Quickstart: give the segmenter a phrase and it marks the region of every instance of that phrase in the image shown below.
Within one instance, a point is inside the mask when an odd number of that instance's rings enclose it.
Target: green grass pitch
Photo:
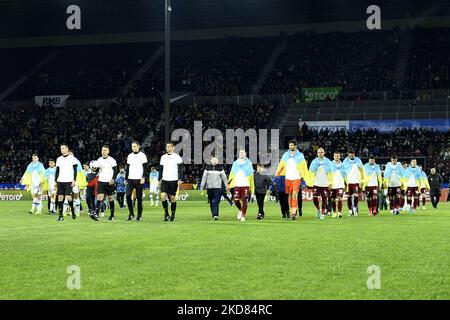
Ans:
[[[282,221],[277,204],[266,203],[266,220],[256,221],[256,203],[250,204],[247,223],[236,221],[236,208],[221,203],[221,221],[211,221],[208,204],[198,201],[178,202],[176,222],[163,222],[162,207],[150,207],[146,200],[142,222],[125,222],[127,212],[118,210],[115,221],[95,222],[84,216],[74,221],[69,218],[58,224],[54,215],[28,215],[30,201],[1,202],[0,213],[0,299],[450,299],[450,203],[442,203],[436,212],[428,203],[428,209],[412,215],[405,213],[395,217],[385,211],[378,217],[368,217],[365,203],[360,203],[361,211],[359,217],[327,218],[323,221],[316,220],[312,203],[304,203],[304,217],[294,221]],[[71,264],[80,267],[80,289],[68,289],[66,282],[71,275],[66,271]],[[375,276],[380,278],[380,289],[368,289],[367,282]],[[372,274],[367,268],[372,265],[378,266],[381,274]]]

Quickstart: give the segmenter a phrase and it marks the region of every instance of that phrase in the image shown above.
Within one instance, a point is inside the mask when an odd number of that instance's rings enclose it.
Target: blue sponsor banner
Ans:
[[[6,183],[4,184],[0,184],[0,190],[25,190],[26,188],[26,186],[19,184],[10,184]]]
[[[450,119],[422,119],[408,120],[351,120],[349,123],[349,130],[353,132],[359,130],[366,130],[370,128],[378,130],[380,132],[392,132],[398,129],[426,129],[438,131],[443,132],[450,130]]]

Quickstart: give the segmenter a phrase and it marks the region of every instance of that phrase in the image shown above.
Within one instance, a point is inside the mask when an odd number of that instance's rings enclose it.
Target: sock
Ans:
[[[174,216],[176,212],[176,202],[172,202],[171,205],[171,212],[172,216]]]
[[[245,217],[247,209],[247,204],[248,206],[247,200],[248,199],[244,197],[242,200],[242,210],[241,208],[242,216],[244,216]]]
[[[95,215],[98,216],[99,216],[100,212],[103,202],[103,200],[101,201],[98,200],[96,203],[95,211]]]
[[[369,212],[373,212],[372,211],[373,207],[372,209],[373,203],[373,198],[367,198],[366,200]]]
[[[56,210],[55,208],[55,204],[53,200],[52,199],[49,203],[49,210],[52,211],[52,212]]]
[[[336,213],[336,203],[334,200],[332,203],[333,212]]]
[[[69,201],[68,200],[68,204],[71,210],[71,213],[74,214],[75,214],[74,205],[74,204],[73,200]]]
[[[63,201],[58,201],[57,205],[57,209],[59,206],[59,214],[62,218],[63,215],[64,205]]]
[[[358,195],[355,194],[353,198],[354,200],[354,207],[357,208],[358,202],[359,198],[358,200]]]
[[[298,205],[298,201],[297,197],[292,197],[291,200],[290,204],[291,206],[291,212],[292,214],[296,214],[297,212]]]
[[[127,196],[126,198],[127,206],[129,210],[129,215],[131,215],[129,216],[134,215],[134,213],[132,201],[131,196]]]
[[[414,207],[412,208],[416,209],[419,203],[419,199],[416,197],[414,197],[414,201],[413,205]]]
[[[234,202],[239,211],[241,211],[241,204],[239,200],[235,200]]]
[[[325,215],[327,210],[328,198],[326,197],[322,197],[322,214],[324,214]]]
[[[139,219],[142,215],[143,208],[142,206],[142,202],[143,202],[142,198],[140,199],[135,200],[137,201],[137,215]]]
[[[352,208],[352,196],[348,196],[347,202],[348,206],[348,209],[351,210]]]
[[[395,198],[391,197],[389,198],[390,200],[389,204],[390,210],[394,210],[395,206]]]
[[[168,201],[167,199],[163,201],[162,200],[162,205],[164,210],[165,216],[168,216],[169,215],[168,210]]]
[[[51,212],[51,200],[52,199],[48,198],[47,207],[49,212],[50,210]]]
[[[114,200],[110,200],[109,202],[110,212],[111,212],[110,214],[113,218],[114,214],[115,206]]]
[[[303,201],[303,197],[302,199],[303,193],[301,189],[300,189],[298,194],[297,201],[297,206],[300,213],[302,211]]]
[[[68,203],[66,199],[65,198],[63,205],[63,211],[65,214],[68,210]]]
[[[423,196],[422,199],[422,205],[425,206],[426,202],[426,196]]]
[[[157,205],[155,206],[158,206],[159,198],[160,197],[156,194],[155,198],[156,198],[155,204]]]
[[[372,201],[372,206],[373,212],[376,212],[378,208],[378,198],[376,197],[374,197]]]
[[[78,214],[80,211],[81,202],[79,198],[74,200],[73,201],[73,202],[75,206],[75,212]]]
[[[153,194],[150,193],[149,196],[151,205],[155,204],[154,203],[153,198]]]
[[[342,213],[343,204],[342,199],[338,199],[338,212],[341,213]]]
[[[319,202],[319,198],[317,197],[313,197],[313,202],[317,210],[320,210]]]

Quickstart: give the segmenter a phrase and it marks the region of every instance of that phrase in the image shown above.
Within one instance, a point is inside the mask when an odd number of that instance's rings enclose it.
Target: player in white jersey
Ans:
[[[129,211],[128,222],[134,219],[133,199],[132,198],[133,191],[136,191],[137,207],[138,212],[137,215],[137,221],[141,221],[143,208],[142,203],[143,191],[148,163],[146,155],[140,150],[140,143],[137,141],[133,141],[131,145],[132,151],[127,158],[127,163],[125,173],[126,196],[127,204]]]
[[[385,168],[384,175],[384,183],[385,187],[388,191],[390,210],[390,214],[398,215],[400,211],[402,194],[401,193],[402,189],[403,171],[402,165],[399,163],[396,155],[391,155],[391,162],[387,163]]]
[[[154,206],[152,205],[158,206],[159,197],[158,194],[158,189],[159,173],[156,169],[155,167],[151,167],[151,170],[149,176],[149,190],[150,206]],[[154,203],[153,196],[154,194],[155,196],[155,201]]]
[[[56,214],[55,207],[56,188],[55,173],[56,173],[55,160],[51,159],[49,161],[49,167],[46,169],[45,174],[47,182],[47,186],[48,206],[48,213],[51,214]]]
[[[65,144],[60,145],[61,156],[57,158],[56,163],[56,169],[55,178],[57,185],[57,195],[56,210],[60,209],[59,210],[59,216],[58,221],[63,221],[63,203],[66,198],[72,213],[72,218],[76,220],[76,214],[73,207],[72,188],[76,185],[77,167],[78,166],[77,161],[73,156],[69,155],[69,147]]]
[[[347,203],[349,211],[349,216],[358,216],[358,206],[359,196],[361,189],[364,176],[362,160],[355,156],[355,150],[348,150],[348,156],[344,159],[343,164],[345,172],[346,177],[347,191],[348,198]]]
[[[418,165],[418,166],[421,170],[421,181],[420,192],[420,196],[422,200],[423,210],[427,209],[426,208],[426,201],[427,193],[429,193],[430,189],[430,187],[428,179],[426,173],[422,170],[422,166]]]
[[[164,221],[174,221],[176,212],[176,196],[182,183],[183,169],[183,160],[178,154],[174,153],[174,144],[170,142],[166,144],[166,154],[162,155],[160,161],[160,179],[159,186],[161,193],[161,200],[164,210]],[[168,198],[171,203],[171,214],[169,217],[168,206]]]
[[[375,158],[372,154],[369,157],[369,162],[364,165],[364,181],[362,189],[365,193],[366,197],[366,201],[368,208],[370,216],[376,216],[378,212],[378,194],[382,183],[382,179],[381,170],[378,164],[375,163]]]
[[[328,198],[333,187],[333,169],[331,161],[328,158],[324,157],[325,152],[323,148],[319,148],[317,151],[317,157],[311,162],[309,170],[309,174],[308,185],[313,187],[313,202],[317,210],[316,217],[319,219],[323,220],[326,214],[327,207],[328,203]],[[320,207],[320,203],[319,199],[321,199],[322,207]]]
[[[42,186],[45,181],[45,170],[43,164],[39,162],[39,158],[37,154],[32,154],[32,161],[27,167],[26,171],[23,176],[21,180],[21,184],[26,185],[27,189],[31,191],[32,196],[33,200],[32,207],[29,212],[31,214],[40,214],[42,210],[42,205],[40,197],[42,193]]]
[[[81,189],[80,183],[78,180],[78,175],[83,169],[83,168],[80,161],[75,156],[73,151],[69,149],[69,154],[73,156],[76,159],[77,163],[77,177],[75,181],[75,185],[72,189],[72,193],[74,201],[74,207],[76,215],[79,216],[80,214],[81,208],[81,204],[80,195],[82,190]],[[65,203],[65,207],[67,205],[66,201]]]
[[[115,185],[115,178],[117,174],[117,164],[116,160],[109,155],[110,149],[108,145],[103,145],[101,151],[102,156],[95,162],[94,166],[98,168],[98,178],[97,199],[95,213],[90,215],[93,220],[98,221],[100,210],[104,201],[105,195],[108,196],[110,213],[109,219],[110,221],[114,220],[114,215],[115,205],[114,201]]]
[[[340,160],[341,154],[337,150],[334,154],[334,158],[332,162],[333,176],[333,184],[331,194],[332,203],[333,211],[333,218],[337,217],[342,218],[343,199],[345,186],[345,172],[343,164]]]

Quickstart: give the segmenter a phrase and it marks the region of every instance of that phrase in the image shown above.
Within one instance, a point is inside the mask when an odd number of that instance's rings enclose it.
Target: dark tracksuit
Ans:
[[[388,206],[386,200],[386,196],[384,192],[385,188],[383,183],[379,189],[378,194],[378,205],[377,212],[378,214],[380,210],[387,210],[388,208]]]
[[[441,186],[443,182],[442,176],[437,173],[433,174],[435,175],[431,174],[428,177],[428,179],[430,187],[430,196],[433,207],[436,208],[439,202],[441,194]]]
[[[285,191],[285,177],[283,176],[276,176],[273,181],[275,185],[275,187],[277,191],[277,197],[280,204],[281,213],[283,218],[289,218],[290,216],[290,211],[288,199],[288,196]],[[299,194],[301,194],[300,191]]]
[[[260,174],[259,172],[255,172],[254,177],[255,195],[257,200],[258,208],[258,216],[264,217],[265,213],[264,212],[264,200],[269,186],[272,185],[272,181],[269,176]]]
[[[124,202],[126,190],[125,181],[125,174],[123,174],[123,175],[119,173],[116,178],[115,182],[117,194],[117,199],[119,203],[120,208],[123,209],[125,206],[125,200]]]
[[[213,218],[219,216],[219,206],[221,198],[223,192],[222,185],[227,183],[227,178],[225,174],[224,169],[222,165],[208,165],[205,169],[203,174],[201,183],[200,188],[202,190],[206,188],[212,216]]]

